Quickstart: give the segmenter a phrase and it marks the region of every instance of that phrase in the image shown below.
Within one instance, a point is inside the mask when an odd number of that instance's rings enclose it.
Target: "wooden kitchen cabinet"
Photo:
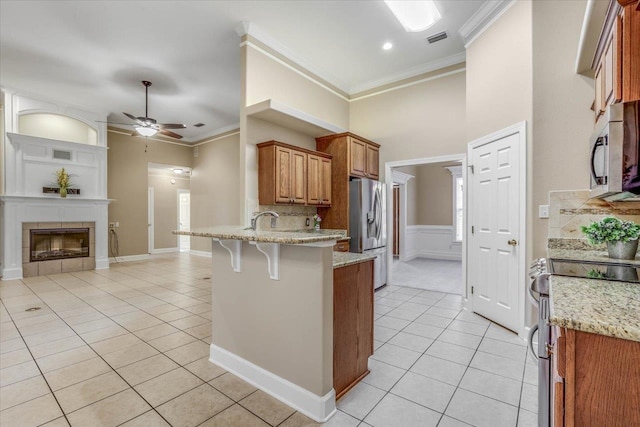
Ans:
[[[331,189],[326,190],[327,186],[325,175],[331,176],[331,156],[324,153],[319,153],[275,141],[267,141],[257,145],[258,149],[258,180],[259,202],[262,205],[288,204],[293,205],[331,205]],[[311,177],[310,170],[314,170]]]
[[[637,0],[618,0],[619,5],[610,8],[602,33],[600,37],[593,62],[595,95],[594,107],[596,120],[603,114],[607,106],[613,103],[640,100],[640,46],[640,11],[637,5]]]
[[[554,410],[554,427],[564,426],[569,427],[623,426],[640,425],[640,342],[616,338],[568,329],[554,327],[553,335],[552,374],[552,403]]]
[[[373,353],[373,260],[334,269],[333,280],[334,295],[333,368],[333,384],[337,400],[354,386],[369,373],[368,366],[368,359]]]
[[[333,248],[333,251],[338,252],[348,252],[349,250],[349,239],[345,239],[337,241]]]
[[[335,229],[345,229],[349,235],[349,183],[350,177],[365,177],[378,180],[379,174],[379,145],[357,135],[348,132],[316,138],[316,150],[332,155],[332,171],[331,186],[332,208],[319,207],[318,213],[323,219],[322,223],[323,227]]]
[[[349,135],[348,137],[349,143],[349,151],[350,167],[349,172],[350,176],[359,177],[363,177],[377,180],[379,176],[379,145],[362,140],[357,137]]]
[[[307,195],[307,204],[312,205],[316,205],[331,206],[331,173],[332,169],[331,165],[332,161],[329,155],[319,154],[308,154]]]

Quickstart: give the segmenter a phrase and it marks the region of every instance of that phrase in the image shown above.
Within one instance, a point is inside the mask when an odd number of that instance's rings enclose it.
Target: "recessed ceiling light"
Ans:
[[[385,50],[389,50],[392,49],[393,45],[391,42],[385,42],[382,47],[384,51]]]
[[[429,28],[441,19],[441,15],[436,5],[433,0],[409,1],[385,0],[386,4],[402,25],[407,32],[418,32],[423,31]]]

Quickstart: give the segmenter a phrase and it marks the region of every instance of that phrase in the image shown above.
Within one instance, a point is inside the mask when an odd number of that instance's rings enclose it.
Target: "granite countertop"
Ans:
[[[550,324],[580,331],[640,342],[640,284],[635,283],[550,275]]]
[[[376,258],[376,254],[370,253],[361,253],[339,252],[333,252],[333,267],[334,269],[360,263],[371,260]]]
[[[226,226],[219,226],[190,230],[181,230],[173,231],[173,234],[199,237],[260,242],[267,243],[296,244],[305,244],[344,239],[346,235],[346,230],[340,230],[322,229],[318,231],[311,229],[284,231],[286,230],[272,231],[259,230],[255,231],[239,225],[230,225]]]
[[[593,250],[562,249],[561,249],[548,248],[548,257],[554,259],[560,259],[582,261],[587,261],[619,264],[636,265],[640,266],[640,257],[636,256],[635,260],[625,260],[609,258],[607,251]]]

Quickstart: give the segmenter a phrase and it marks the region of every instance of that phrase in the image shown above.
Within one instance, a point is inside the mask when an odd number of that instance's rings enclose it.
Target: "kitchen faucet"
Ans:
[[[274,219],[272,219],[272,228],[274,225],[275,218],[279,218],[279,214],[277,212],[271,211],[262,211],[255,215],[251,220],[251,228],[254,232],[256,229],[257,223],[257,219],[262,216],[265,215],[270,215],[274,217]]]

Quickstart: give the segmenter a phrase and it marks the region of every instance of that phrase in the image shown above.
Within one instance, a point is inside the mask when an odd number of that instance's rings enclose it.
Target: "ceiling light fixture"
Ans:
[[[158,131],[156,129],[149,127],[141,126],[137,125],[133,127],[139,134],[146,137],[150,137],[155,135]]]
[[[174,167],[173,172],[177,174],[181,174],[183,173],[183,169],[181,168],[175,168]]]
[[[384,51],[385,50],[389,50],[392,49],[393,45],[391,42],[385,42],[382,47]]]
[[[429,28],[441,19],[441,15],[436,5],[433,0],[411,1],[401,1],[385,0],[386,4],[407,32],[420,32]]]

